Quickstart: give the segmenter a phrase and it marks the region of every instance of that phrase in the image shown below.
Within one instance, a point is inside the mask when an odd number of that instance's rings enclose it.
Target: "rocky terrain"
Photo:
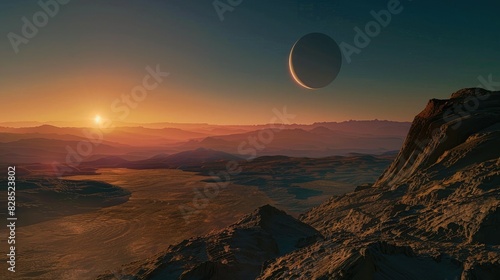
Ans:
[[[368,185],[357,188],[355,192],[332,198],[304,214],[297,220],[270,206],[261,207],[234,225],[208,235],[184,241],[153,258],[124,266],[122,272],[103,275],[98,279],[337,279],[500,279],[500,140],[500,93],[477,89],[465,89],[454,93],[450,100],[431,100],[427,106],[415,119],[403,147],[395,160],[373,186]]]
[[[174,246],[169,247],[168,251],[152,258],[144,264],[138,265],[133,264],[125,268],[121,272],[99,277],[99,279],[114,279],[118,278],[149,279],[254,279],[259,275],[264,262],[284,255],[297,249],[311,244],[321,237],[320,233],[310,226],[299,221],[272,206],[266,205],[243,218],[238,222],[222,230],[211,233],[205,236],[186,240]]]

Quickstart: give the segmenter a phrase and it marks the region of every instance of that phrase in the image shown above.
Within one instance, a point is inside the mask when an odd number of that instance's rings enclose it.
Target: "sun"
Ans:
[[[95,124],[100,124],[102,120],[101,116],[97,115],[96,115],[94,119]]]

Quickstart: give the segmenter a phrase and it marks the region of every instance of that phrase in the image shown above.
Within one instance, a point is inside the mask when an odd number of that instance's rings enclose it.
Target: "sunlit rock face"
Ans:
[[[339,261],[315,276],[336,278],[344,271],[351,271],[350,277],[337,279],[375,279],[382,274],[388,276],[382,279],[397,279],[399,274],[394,272],[399,266],[407,269],[406,279],[439,279],[447,270],[449,279],[499,279],[499,243],[500,169],[499,165],[500,151],[500,92],[491,92],[480,89],[465,89],[454,93],[450,100],[431,100],[423,111],[416,116],[407,138],[397,158],[374,185],[329,201],[303,215],[300,220],[313,226],[327,237],[325,255],[338,254],[338,250],[344,250],[343,259],[358,258],[359,251],[370,247],[371,242],[382,240],[396,246],[408,246],[412,248],[413,254],[401,253],[400,257],[409,261],[394,262],[385,252],[382,257],[372,258],[374,262],[366,266],[366,257],[361,261]],[[446,256],[450,261],[430,260],[427,256]],[[299,262],[293,266],[305,271],[313,268]],[[300,256],[305,261],[317,252],[313,251]],[[287,262],[287,256],[276,262]],[[364,275],[370,278],[358,278],[354,275]],[[279,266],[269,266],[270,271]],[[272,273],[268,270],[263,276]],[[375,272],[368,268],[377,268]],[[422,263],[422,258],[429,260]]]

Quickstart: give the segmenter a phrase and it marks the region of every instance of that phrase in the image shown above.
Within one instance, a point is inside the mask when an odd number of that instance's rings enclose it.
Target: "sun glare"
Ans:
[[[101,122],[101,117],[98,115],[96,115],[94,119],[94,121],[96,124],[100,124]]]

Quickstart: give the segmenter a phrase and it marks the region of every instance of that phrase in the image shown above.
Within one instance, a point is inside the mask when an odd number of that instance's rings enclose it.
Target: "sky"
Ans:
[[[103,118],[137,123],[158,122],[229,124],[267,124],[274,116],[273,109],[286,107],[288,113],[296,115],[295,123],[379,119],[410,122],[431,98],[445,99],[460,88],[477,86],[480,75],[500,82],[500,42],[498,38],[500,1],[447,1],[401,0],[398,13],[392,15],[389,23],[370,39],[370,43],[347,61],[345,55],[340,74],[329,86],[313,91],[300,87],[292,78],[288,69],[288,57],[293,44],[304,35],[314,32],[327,34],[337,42],[355,46],[356,27],[362,29],[374,19],[372,11],[388,10],[389,1],[315,0],[207,0],[105,0],[95,1],[73,0],[41,0],[55,10],[44,23],[43,7],[35,0],[1,0],[0,5],[0,101],[0,122],[25,121],[73,121],[92,120],[98,115]],[[148,80],[146,93],[135,99],[130,99],[135,88],[137,94],[153,68],[163,73],[159,80]],[[24,17],[32,24],[35,16],[37,31],[23,35]],[[218,13],[213,4],[229,9]]]

